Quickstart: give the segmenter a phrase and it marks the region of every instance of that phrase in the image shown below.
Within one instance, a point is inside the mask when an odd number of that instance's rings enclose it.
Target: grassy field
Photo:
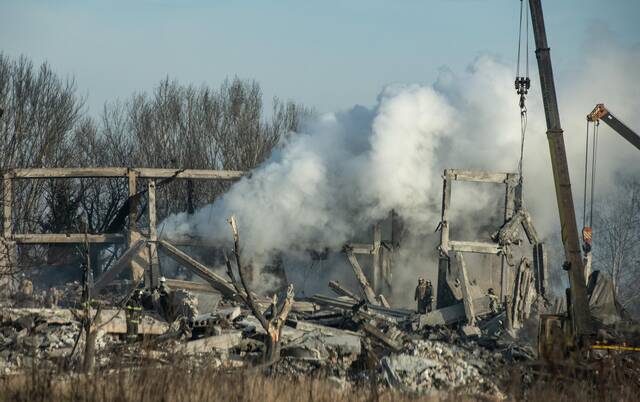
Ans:
[[[344,385],[333,379],[320,376],[272,375],[263,370],[247,369],[222,370],[205,364],[195,368],[187,360],[173,362],[169,365],[104,370],[90,374],[79,374],[35,367],[21,374],[0,377],[0,402],[11,401],[110,401],[117,402],[186,401],[190,402],[211,401],[245,401],[250,402],[314,401],[331,402],[354,401],[487,401],[498,400],[495,395],[465,395],[465,389],[446,392],[436,392],[426,395],[411,395],[394,391],[384,386],[377,386],[375,380],[363,378],[358,385]],[[588,371],[557,367],[551,370],[547,368],[513,367],[503,386],[509,400],[521,400],[547,402],[564,401],[637,401],[640,397],[639,380],[627,376],[638,371],[617,364],[604,364],[598,369]]]

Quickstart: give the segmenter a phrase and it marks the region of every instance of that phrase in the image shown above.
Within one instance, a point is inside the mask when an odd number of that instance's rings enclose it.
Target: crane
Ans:
[[[547,133],[563,242],[565,261],[563,267],[568,273],[570,286],[567,290],[567,315],[541,314],[538,341],[539,354],[544,358],[554,358],[560,353],[565,356],[575,351],[579,357],[582,351],[601,349],[629,351],[640,351],[637,336],[638,326],[632,323],[623,330],[623,326],[617,327],[619,333],[618,340],[612,343],[598,335],[603,327],[596,323],[589,306],[583,258],[578,233],[563,132],[560,122],[560,117],[555,89],[550,52],[546,36],[541,0],[529,0],[531,19],[535,42],[540,82],[547,127]],[[603,104],[599,104],[587,118],[591,121],[597,121],[601,119],[636,147],[640,149],[640,137],[620,121],[605,108]],[[528,78],[516,77],[516,89],[522,88],[528,89]]]
[[[597,123],[595,122],[603,121],[616,132],[639,150],[640,150],[640,136],[622,122],[606,108],[604,104],[601,103],[596,105],[592,112],[587,115],[587,121]]]
[[[580,241],[578,232],[563,132],[561,125],[553,75],[550,51],[547,40],[541,0],[529,0],[531,20],[536,48],[536,55],[540,79],[540,83],[547,128],[547,137],[549,145],[557,202],[560,219],[563,246],[566,261],[563,266],[568,273],[570,286],[568,294],[567,310],[569,314],[571,326],[571,336],[578,346],[583,346],[591,341],[595,332],[595,328],[589,310],[583,260]]]
[[[639,150],[640,150],[640,136],[623,123],[606,108],[603,103],[599,103],[594,108],[586,117],[588,123],[587,128],[585,155],[585,168],[583,226],[583,249],[585,253],[586,269],[585,276],[591,269],[592,256],[591,254],[592,248],[593,230],[592,226],[593,222],[594,191],[595,185],[598,133],[599,121],[603,121],[622,137]],[[593,146],[591,152],[591,194],[588,195],[587,190],[589,183],[588,176],[589,168],[589,125],[593,122]],[[587,207],[588,203],[592,206],[587,214]]]

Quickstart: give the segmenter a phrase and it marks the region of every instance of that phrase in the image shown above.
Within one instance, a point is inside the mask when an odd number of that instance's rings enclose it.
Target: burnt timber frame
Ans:
[[[129,216],[129,236],[123,233],[86,234],[82,233],[50,233],[44,234],[26,233],[20,234],[14,233],[13,218],[13,180],[60,178],[126,178],[128,182],[128,192],[130,197],[136,194],[137,179],[148,179],[147,189],[149,200],[147,208],[149,220],[149,237],[144,239],[148,252],[151,269],[144,278],[153,285],[159,278],[157,248],[156,185],[155,179],[221,180],[226,181],[237,181],[247,174],[241,171],[184,169],[147,168],[105,167],[103,168],[24,168],[5,171],[3,175],[3,233],[1,240],[7,245],[8,251],[8,266],[16,263],[16,248],[18,244],[69,244],[86,242],[91,243],[127,244],[129,249],[139,246],[140,236],[136,229],[135,220],[136,212],[132,209]],[[130,261],[130,267],[134,280],[140,280],[146,272],[136,261]]]
[[[455,169],[445,169],[443,176],[443,190],[440,229],[440,238],[436,303],[436,308],[443,308],[449,305],[451,301],[449,295],[447,277],[450,272],[451,252],[457,253],[468,252],[486,254],[501,255],[500,299],[503,300],[509,293],[509,272],[505,257],[499,244],[486,242],[475,242],[451,240],[449,235],[450,229],[448,220],[451,201],[451,192],[453,181],[460,181],[505,184],[504,211],[504,221],[506,222],[513,217],[516,210],[519,206],[516,200],[520,198],[516,193],[520,191],[519,181],[520,177],[517,173],[502,173],[475,171]]]

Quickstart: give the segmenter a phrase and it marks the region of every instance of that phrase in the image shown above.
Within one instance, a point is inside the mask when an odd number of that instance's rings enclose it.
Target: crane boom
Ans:
[[[587,121],[594,122],[601,120],[603,121],[630,143],[640,150],[640,136],[613,115],[609,110],[605,108],[604,104],[597,104],[591,113],[587,117]]]
[[[574,333],[578,342],[592,335],[594,331],[588,306],[585,276],[573,200],[565,145],[561,126],[550,55],[550,50],[548,46],[542,9],[541,0],[529,0],[530,12],[536,47],[536,55],[547,127],[547,136],[549,144],[557,201],[560,218],[562,237],[570,285],[570,313],[572,320]]]

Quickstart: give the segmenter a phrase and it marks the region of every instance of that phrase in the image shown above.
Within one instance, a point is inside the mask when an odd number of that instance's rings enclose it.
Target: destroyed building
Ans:
[[[197,166],[244,169],[248,171],[175,168],[181,164],[159,158],[144,166],[169,166],[173,168],[98,167],[6,168],[2,171],[3,230],[0,239],[0,380],[5,385],[39,384],[45,391],[118,377],[118,385],[142,372],[192,375],[202,368],[243,380],[256,374],[288,381],[321,380],[342,392],[368,390],[369,399],[415,398],[500,400],[545,398],[545,393],[536,394],[540,382],[561,389],[577,383],[591,399],[607,400],[610,388],[618,387],[635,397],[639,376],[640,329],[617,299],[616,278],[591,268],[591,228],[585,224],[580,242],[540,0],[530,2],[564,255],[548,262],[547,248],[524,201],[523,156],[527,117],[526,98],[532,80],[518,71],[514,84],[519,100],[521,133],[518,172],[488,163],[484,167],[508,171],[473,171],[459,158],[443,172],[441,195],[425,176],[439,174],[449,159],[403,167],[404,160],[441,159],[452,138],[444,135],[460,117],[455,108],[457,93],[446,99],[431,88],[407,86],[397,98],[392,88],[381,93],[380,120],[366,116],[369,138],[344,141],[344,133],[361,131],[357,123],[337,124],[338,114],[322,120],[323,135],[299,136],[277,151],[274,144],[286,136],[269,136],[250,157],[236,155],[240,163],[204,163]],[[89,227],[91,205],[65,199],[65,181],[88,179],[96,186],[116,183],[120,190],[111,193],[110,215],[101,226]],[[50,221],[40,226],[47,234],[24,230],[25,181],[51,182]],[[471,184],[499,190],[499,217],[469,191],[461,197],[452,189]],[[185,184],[186,212],[162,211],[162,190],[176,183]],[[243,109],[239,98],[252,97],[260,104],[258,86],[244,94],[236,82],[220,89],[230,91],[229,109]],[[246,134],[230,140],[210,127],[232,148],[259,132],[260,118],[234,128]],[[569,284],[565,295],[552,294],[550,268],[567,271]],[[198,183],[219,186],[198,210],[192,196]],[[637,146],[627,129],[601,105],[593,113],[619,129]],[[452,211],[464,199],[483,208],[463,219]],[[385,112],[398,104],[416,103],[389,121]],[[323,158],[305,151],[325,147],[334,150]],[[238,386],[238,399],[253,400],[253,394]],[[209,225],[204,216],[214,214],[223,226]],[[287,215],[297,214],[303,224],[291,226]],[[481,221],[482,230],[466,230],[475,218]],[[208,138],[188,144],[191,148],[206,147]],[[96,166],[74,161],[50,166]],[[309,285],[305,270],[319,272]],[[265,171],[280,170],[276,177],[264,179]],[[36,194],[28,201],[35,204],[48,195]],[[396,135],[409,130],[418,140]],[[208,104],[210,93],[204,90],[198,93]],[[196,392],[214,385],[197,383]],[[325,186],[323,197],[311,190]],[[387,155],[390,143],[402,143]],[[287,155],[287,146],[303,151]],[[256,213],[256,205],[274,203]],[[380,126],[394,126],[382,136]],[[171,87],[167,78],[159,92]],[[262,133],[278,129],[272,123]],[[65,208],[75,213],[57,216]],[[318,137],[333,139],[318,143]]]
[[[517,331],[542,302],[546,269],[543,248],[538,239],[531,218],[518,200],[521,185],[516,174],[445,170],[437,284],[432,311],[420,315],[415,309],[394,308],[391,302],[394,251],[402,247],[402,219],[392,210],[386,223],[388,239],[383,238],[382,222],[372,225],[372,243],[348,243],[340,250],[321,249],[309,255],[310,259],[326,258],[322,253],[339,253],[350,265],[356,289],[332,280],[326,285],[335,293],[298,297],[293,286],[280,298],[255,295],[251,289],[251,271],[242,267],[239,254],[241,238],[234,225],[236,245],[219,256],[227,263],[226,273],[207,265],[188,253],[199,241],[178,244],[159,236],[155,216],[156,179],[164,177],[236,180],[242,172],[176,171],[153,169],[17,169],[5,175],[5,197],[11,197],[11,181],[37,177],[83,177],[94,175],[129,178],[130,198],[123,213],[133,217],[139,212],[134,201],[139,197],[135,180],[146,179],[148,228],[142,230],[134,225],[119,233],[77,234],[13,234],[10,208],[6,210],[4,243],[9,250],[5,257],[15,263],[18,248],[32,243],[67,244],[123,243],[124,250],[105,272],[93,279],[85,261],[84,276],[63,288],[53,288],[41,295],[25,277],[17,277],[4,285],[5,305],[2,309],[3,369],[7,373],[25,366],[32,357],[60,363],[86,360],[87,344],[93,342],[95,365],[109,368],[114,350],[137,347],[141,342],[153,342],[161,355],[214,356],[222,367],[248,367],[263,358],[271,341],[278,345],[281,364],[306,364],[310,370],[357,382],[357,367],[365,356],[376,356],[377,363],[365,365],[384,383],[399,390],[410,391],[466,389],[471,393],[503,394],[490,372],[508,361],[534,358],[535,352],[530,342],[515,343]],[[450,240],[448,210],[452,201],[450,187],[456,179],[498,183],[506,186],[504,224],[496,229],[491,243]],[[488,255],[501,261],[499,274],[485,275],[496,264],[474,265],[465,261],[464,253]],[[170,278],[160,263],[162,255],[189,272],[192,280]],[[490,340],[492,348],[482,352],[475,342]],[[471,363],[477,354],[485,354],[485,363]],[[500,290],[493,304],[488,288]],[[38,354],[27,357],[24,353],[35,348]],[[163,288],[170,296],[163,304]],[[208,295],[214,298],[214,304],[208,303]]]

